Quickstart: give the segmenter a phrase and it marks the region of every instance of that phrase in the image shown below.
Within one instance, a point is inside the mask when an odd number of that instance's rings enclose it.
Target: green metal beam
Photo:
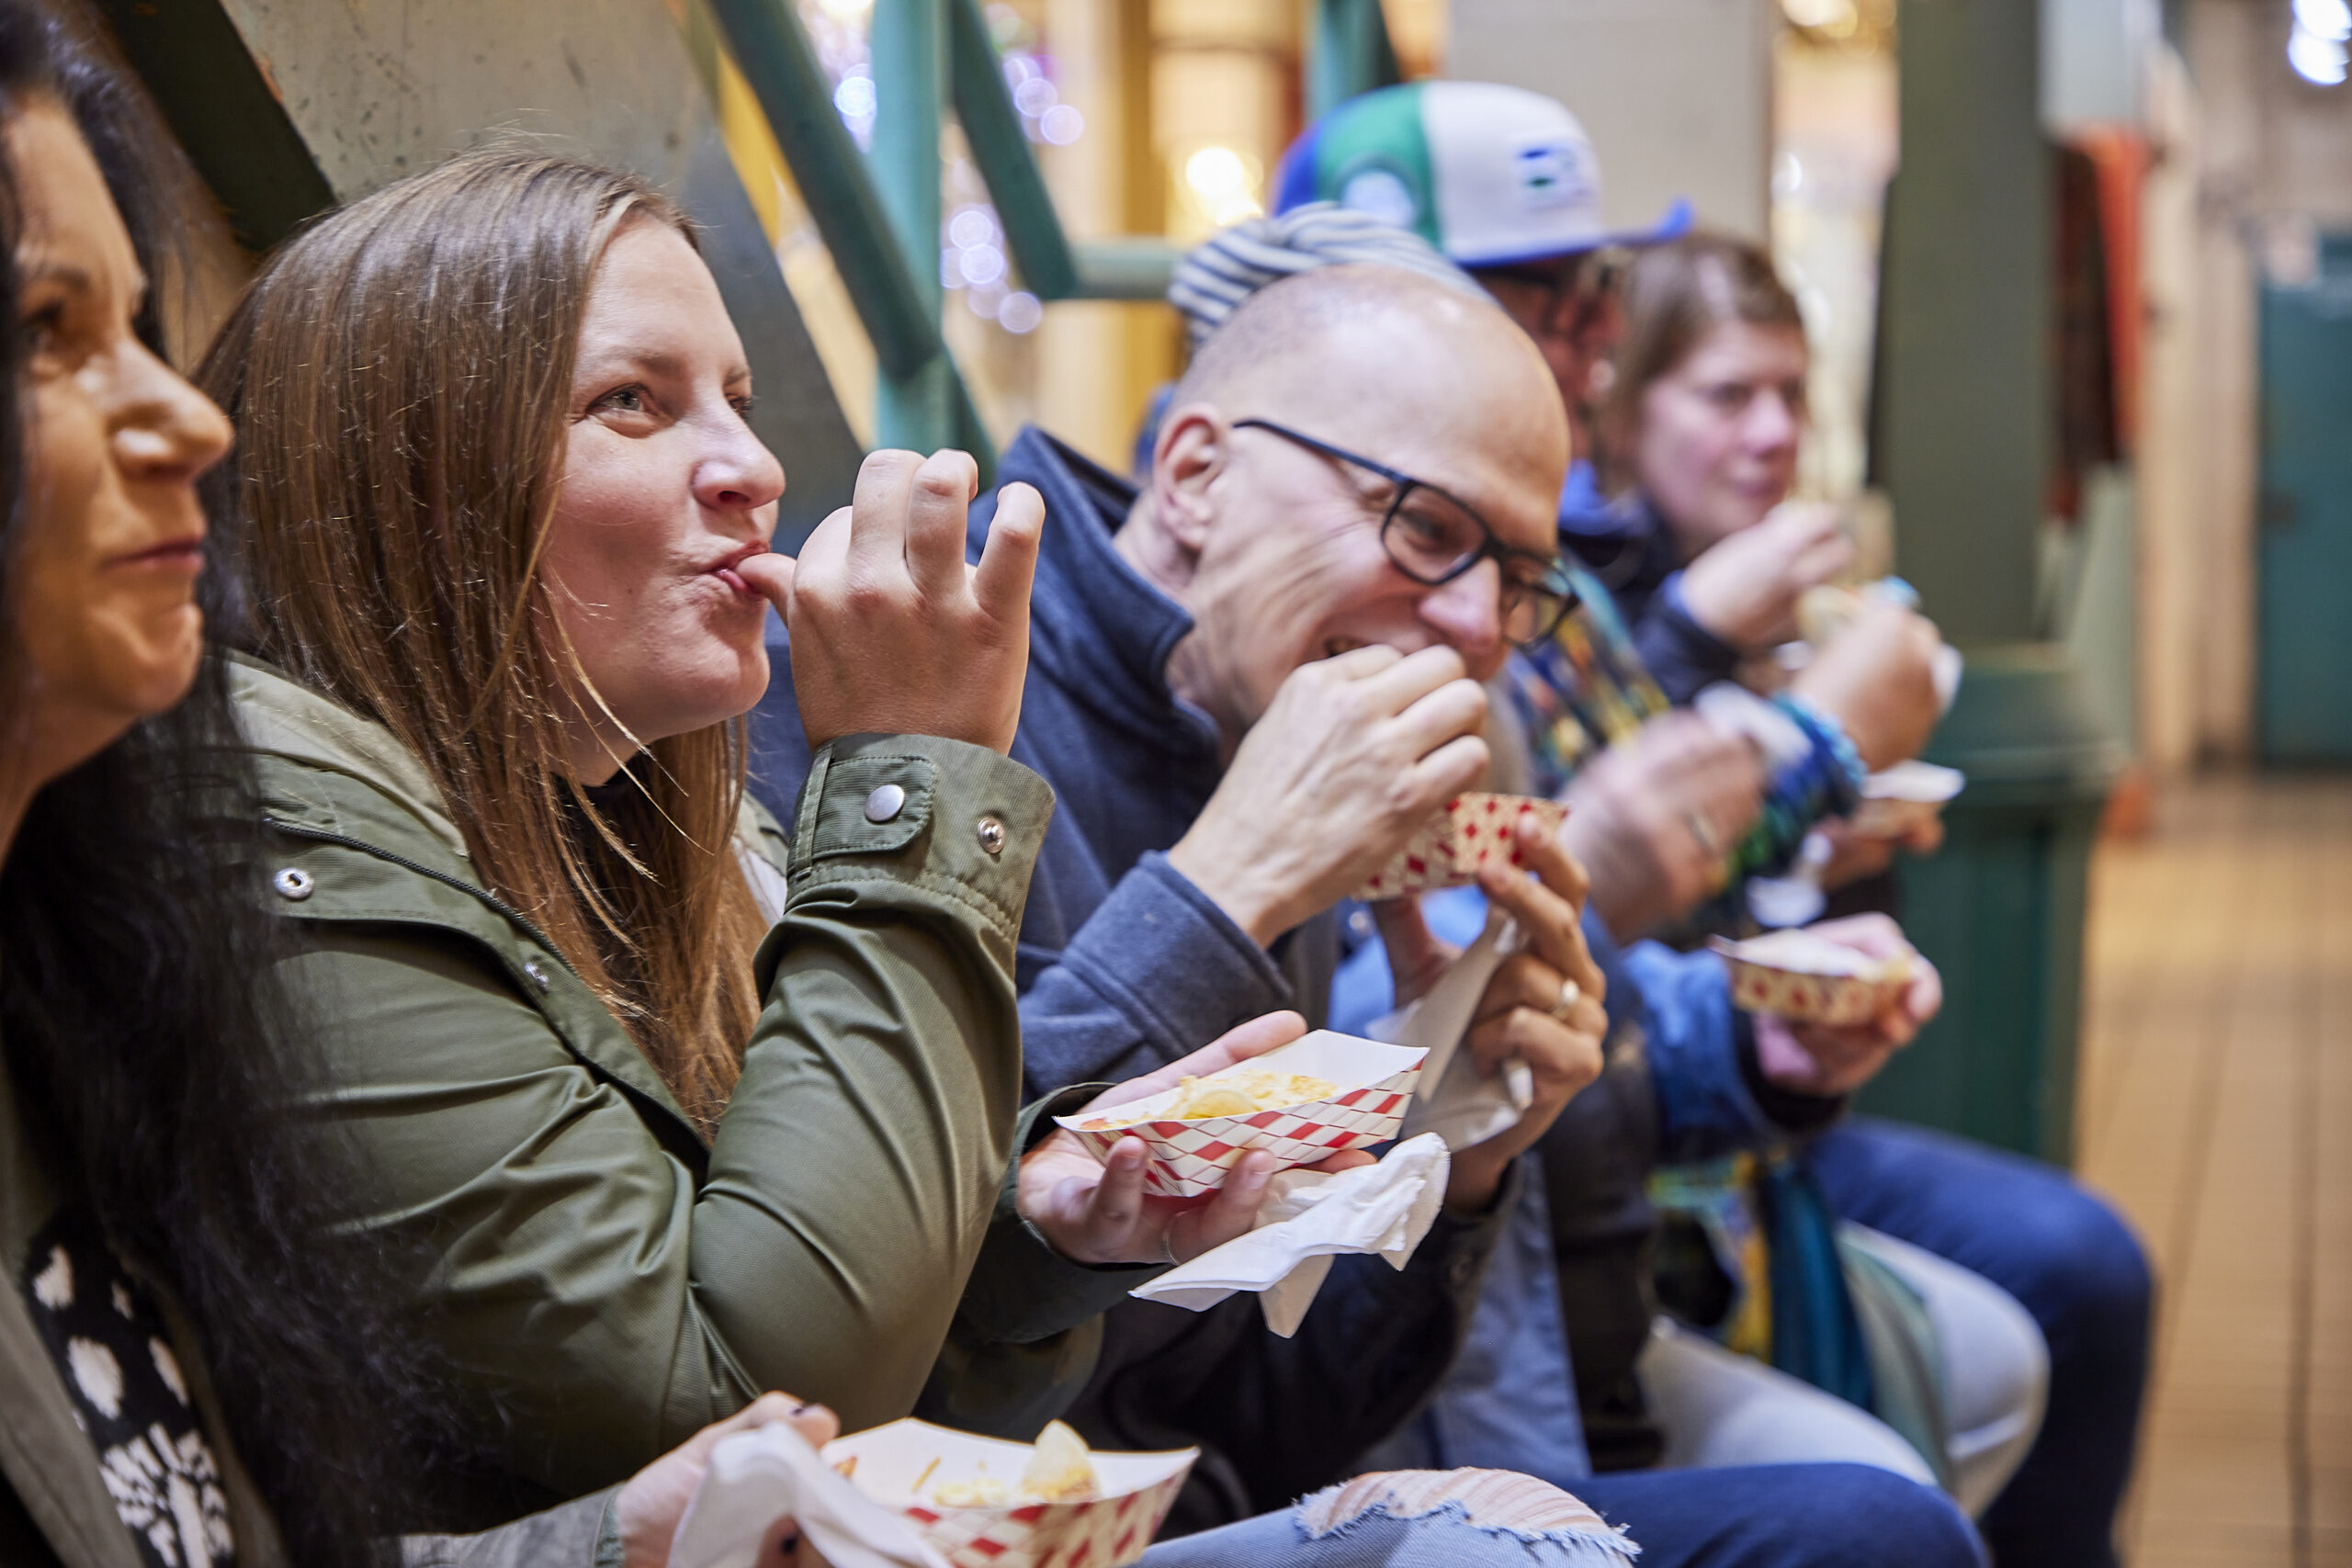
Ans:
[[[1056,299],[1076,296],[1080,286],[1079,266],[1008,89],[979,0],[945,0],[949,28],[950,79],[955,112],[1004,228],[1010,252],[1026,287],[1042,299]]]
[[[868,164],[891,232],[914,280],[926,317],[937,332],[944,293],[939,274],[941,220],[941,145],[948,55],[947,0],[876,0],[872,16],[870,51],[877,108]],[[876,436],[881,445],[929,451],[954,444],[957,432],[955,367],[944,345],[922,364],[903,371],[885,367],[876,387]]]
[[[108,24],[127,62],[148,86],[172,131],[223,208],[237,243],[253,252],[267,251],[304,220],[334,206],[334,193],[286,112],[275,82],[249,49],[218,0],[175,0],[160,6],[146,0],[98,0],[96,7]]]
[[[921,277],[928,277],[935,298],[936,263],[919,270],[899,243],[864,159],[832,105],[831,85],[789,0],[706,0],[772,130],[887,376],[910,377],[945,353],[935,304],[926,306]]]
[[[1310,120],[1317,119],[1356,95],[1401,82],[1402,76],[1379,0],[1317,0],[1307,73],[1307,113]]]
[[[939,144],[943,104],[950,99],[1006,231],[1008,248],[1024,283],[1042,299],[1159,299],[1179,254],[1162,239],[1139,237],[1071,244],[1059,219],[1008,89],[979,0],[876,0],[871,39],[877,107],[873,154],[861,156],[832,107],[829,83],[789,0],[705,0],[770,124],[877,353],[877,437],[886,444],[926,449],[956,443],[974,452],[985,475],[993,468],[993,449],[939,331]]]
[[[1176,264],[1182,253],[1170,243],[1156,237],[1132,236],[1081,242],[1076,247],[1080,278],[1075,299],[1163,301]]]
[[[1068,238],[1005,82],[980,0],[949,0],[952,96],[956,113],[1005,230],[1008,246],[1024,284],[1041,299],[1158,299],[1163,298],[1179,252],[1161,240],[1138,238],[1074,243]]]

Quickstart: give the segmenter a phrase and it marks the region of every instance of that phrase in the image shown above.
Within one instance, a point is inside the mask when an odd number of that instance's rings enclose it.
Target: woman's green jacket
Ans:
[[[306,928],[289,976],[293,996],[324,1042],[335,1086],[325,1108],[357,1136],[376,1186],[368,1220],[424,1242],[424,1309],[482,1404],[477,1429],[506,1475],[560,1498],[610,1484],[766,1389],[831,1404],[850,1431],[909,1413],[951,1333],[1017,1348],[1012,1360],[1064,1382],[1091,1352],[1091,1319],[1134,1276],[1062,1263],[1012,1212],[1007,1174],[1024,1125],[1012,961],[1024,897],[1053,797],[1035,774],[989,750],[936,738],[861,735],[820,751],[789,840],[748,803],[737,839],[763,899],[783,906],[755,963],[763,1001],[728,1111],[707,1143],[619,1023],[524,917],[485,891],[423,764],[378,727],[259,664],[239,660],[232,686],[281,855],[266,896]],[[986,1241],[985,1324],[957,1309]]]

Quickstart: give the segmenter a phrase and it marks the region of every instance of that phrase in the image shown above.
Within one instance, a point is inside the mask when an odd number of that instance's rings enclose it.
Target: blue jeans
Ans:
[[[1623,1526],[1642,1550],[1638,1568],[1977,1568],[1984,1560],[1975,1534],[1956,1505],[1942,1493],[1875,1466],[1846,1462],[1623,1472],[1577,1481],[1573,1492],[1613,1525]]]
[[[1365,1517],[1339,1533],[1313,1539],[1288,1509],[1153,1545],[1140,1561],[1142,1568],[1634,1568],[1622,1553],[1586,1540],[1527,1540],[1509,1533],[1487,1530],[1444,1513],[1404,1521],[1384,1516]],[[1638,1559],[1640,1568],[1652,1568],[1647,1552]]]
[[[1408,1520],[1368,1515],[1335,1532],[1315,1539],[1292,1508],[1154,1545],[1142,1559],[1143,1568],[1982,1568],[1982,1554],[1966,1519],[1944,1495],[1874,1466],[1827,1463],[1620,1473],[1577,1481],[1572,1491],[1614,1526],[1624,1526],[1641,1553],[1632,1565],[1615,1544],[1586,1534],[1532,1540],[1442,1512]]]
[[[2051,1360],[2047,1409],[2040,1435],[2022,1465],[1979,1523],[1999,1568],[2114,1568],[2113,1519],[2131,1472],[2148,1361],[2153,1281],[2140,1244],[2111,1209],[2048,1166],[1940,1133],[1860,1118],[1830,1132],[1815,1144],[1813,1161],[1835,1212],[1970,1269],[2010,1292],[2034,1318],[2047,1341]]]

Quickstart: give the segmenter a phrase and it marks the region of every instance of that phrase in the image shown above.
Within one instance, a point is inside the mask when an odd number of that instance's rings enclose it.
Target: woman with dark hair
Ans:
[[[251,796],[219,664],[204,656],[204,625],[218,586],[194,481],[228,449],[228,422],[157,353],[154,243],[177,172],[142,100],[85,41],[25,0],[0,0],[0,1562],[81,1568],[350,1563],[386,1554],[441,1388],[425,1355],[380,1312],[390,1273],[375,1239],[334,1231],[354,1166],[329,1130],[278,1110],[288,1089],[317,1088],[321,1069],[268,971],[287,934],[249,896],[262,874]],[[412,1541],[412,1562],[660,1564],[711,1446],[728,1431],[782,1418],[825,1440],[831,1416],[771,1395],[615,1489],[485,1537]]]

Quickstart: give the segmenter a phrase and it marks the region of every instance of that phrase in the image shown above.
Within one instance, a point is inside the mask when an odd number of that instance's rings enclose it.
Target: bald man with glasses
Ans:
[[[1555,554],[1553,506],[1568,456],[1566,426],[1540,356],[1491,305],[1396,269],[1340,266],[1261,292],[1197,355],[1160,430],[1152,481],[1138,491],[1034,430],[1011,446],[997,478],[1039,485],[1049,514],[1033,607],[1031,671],[1014,752],[1055,784],[1058,805],[1022,919],[1018,953],[1026,1072],[1036,1094],[1124,1077],[1121,1064],[1164,1064],[1244,1020],[1287,1009],[1320,1022],[1340,949],[1340,905],[1454,795],[1479,784],[1487,766],[1483,687],[1515,644],[1547,635],[1569,604]],[[1465,1327],[1521,1155],[1600,1066],[1603,984],[1580,933],[1583,877],[1555,839],[1529,829],[1522,849],[1534,875],[1496,875],[1489,890],[1528,938],[1487,987],[1465,1046],[1488,1072],[1522,1063],[1533,1095],[1517,1123],[1453,1159],[1444,1213],[1406,1271],[1374,1258],[1344,1258],[1295,1342],[1267,1336],[1249,1297],[1200,1318],[1133,1303],[1111,1315],[1109,1361],[1168,1376],[1216,1363],[1223,1414],[1206,1418],[1164,1389],[1120,1405],[1170,1423],[1166,1432],[1090,1433],[1136,1448],[1206,1442],[1195,1522],[1222,1522],[1245,1496],[1273,1506],[1333,1477],[1408,1415],[1444,1371]],[[787,678],[780,674],[754,721],[755,789],[788,809],[808,764]],[[1431,977],[1447,959],[1409,911],[1397,920],[1399,967]],[[1078,1258],[1114,1300],[1142,1275]],[[986,499],[972,513],[974,548],[993,515]]]
[[[1155,434],[1147,479],[1131,485],[1032,429],[1007,449],[997,479],[1036,485],[1048,508],[1032,615],[1031,668],[1013,754],[1053,784],[1058,801],[1022,918],[1017,959],[1027,1076],[1041,1094],[1161,1064],[1250,1017],[1289,1007],[1320,1021],[1341,946],[1344,902],[1432,812],[1487,770],[1483,688],[1517,643],[1547,636],[1570,605],[1553,550],[1568,435],[1552,376],[1523,334],[1488,299],[1397,267],[1343,264],[1259,288],[1200,344]],[[1295,1340],[1274,1338],[1247,1296],[1196,1315],[1158,1303],[1123,1302],[1102,1318],[1099,1358],[1064,1367],[1070,1420],[1100,1447],[1204,1449],[1170,1530],[1199,1529],[1272,1509],[1358,1469],[1367,1452],[1426,1403],[1461,1347],[1497,1246],[1531,1182],[1522,1158],[1628,1027],[1579,929],[1584,877],[1557,843],[1524,843],[1535,878],[1494,877],[1488,889],[1532,940],[1497,976],[1476,1011],[1467,1047],[1491,1071],[1514,1056],[1531,1067],[1536,1094],[1518,1124],[1454,1157],[1446,1209],[1404,1271],[1372,1258],[1341,1258]],[[1928,1489],[1861,1466],[1815,1466],[1848,1474],[1838,1488],[1794,1491],[1776,1468],[1746,1512],[1781,1533],[1741,1563],[1970,1562],[1965,1524]],[[754,720],[755,788],[788,807],[807,766],[787,681],[780,677]],[[1407,902],[1380,906],[1382,931],[1408,996],[1450,960]],[[1852,1558],[1797,1550],[1822,1515],[1872,1517]],[[951,1384],[989,1376],[968,1366],[936,1384],[926,1415],[956,1421]],[[1110,1301],[1148,1271],[1093,1268]],[[993,513],[986,499],[971,513],[975,550]],[[1689,1495],[1747,1483],[1718,1472]],[[984,1280],[964,1298],[985,1308]]]

